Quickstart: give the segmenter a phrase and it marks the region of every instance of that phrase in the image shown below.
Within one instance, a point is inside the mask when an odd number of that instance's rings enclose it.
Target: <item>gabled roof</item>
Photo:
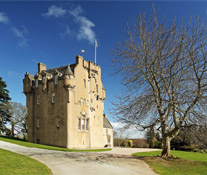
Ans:
[[[112,125],[111,124],[105,115],[104,117],[103,115],[103,128],[106,128],[113,129]]]
[[[28,75],[29,79],[31,80],[35,80],[33,76],[32,75]]]

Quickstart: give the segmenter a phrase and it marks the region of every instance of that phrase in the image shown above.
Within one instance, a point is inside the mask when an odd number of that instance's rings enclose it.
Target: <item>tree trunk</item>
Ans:
[[[170,141],[171,139],[167,136],[168,137],[163,137],[163,141],[162,139],[163,144],[163,148],[161,156],[164,158],[168,158],[173,157],[170,152]]]
[[[13,138],[15,134],[14,133],[14,122],[12,120],[12,123],[11,134]]]

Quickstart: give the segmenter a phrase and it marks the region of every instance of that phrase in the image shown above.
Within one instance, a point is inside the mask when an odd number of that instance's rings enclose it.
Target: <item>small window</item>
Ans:
[[[84,88],[86,88],[86,80],[84,78]]]
[[[58,83],[58,76],[57,74],[54,78],[55,84],[56,86]]]
[[[90,129],[89,128],[89,119],[87,119],[86,122],[86,130]]]
[[[43,76],[42,81],[42,83],[45,83],[46,77],[47,76]]]
[[[60,128],[60,118],[57,118],[57,128]]]
[[[106,129],[106,133],[108,136],[108,129]]]
[[[86,106],[86,99],[84,99],[83,102],[83,106]]]
[[[91,103],[93,103],[93,99],[91,99]]]
[[[40,126],[39,119],[37,119],[37,128],[39,129]]]
[[[81,125],[82,125],[81,129],[84,130],[85,130],[85,118],[82,118],[81,121]]]
[[[37,104],[40,104],[40,94],[37,94]]]
[[[96,91],[98,94],[98,85],[96,85]]]
[[[53,92],[52,95],[52,103],[55,103],[55,92]]]
[[[81,118],[78,118],[78,129],[81,130]]]
[[[35,86],[37,89],[38,85],[38,79],[35,79]]]
[[[81,105],[83,105],[83,98],[81,98],[81,102],[80,100]]]

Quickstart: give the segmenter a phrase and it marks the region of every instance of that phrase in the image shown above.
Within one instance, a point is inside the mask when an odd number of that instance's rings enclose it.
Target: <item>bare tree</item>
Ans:
[[[153,126],[161,130],[163,146],[162,157],[171,157],[170,150],[170,142],[179,132],[181,128],[195,124],[206,116],[207,102],[206,104],[207,86],[207,54],[206,49],[207,43],[207,33],[204,25],[197,16],[195,20],[191,18],[188,23],[183,21],[178,24],[175,20],[170,21],[164,17],[160,17],[158,13],[153,8],[153,13],[151,17],[147,16],[146,13],[140,13],[136,20],[127,22],[126,33],[122,42],[118,44],[114,51],[113,65],[115,74],[120,74],[122,77],[122,83],[124,90],[114,105],[113,110],[114,115],[119,116],[117,120],[131,125],[136,125],[145,129],[149,128]]]
[[[24,137],[27,132],[27,108],[20,103],[12,102],[10,104],[11,120],[11,136],[15,137],[15,133],[22,133]]]

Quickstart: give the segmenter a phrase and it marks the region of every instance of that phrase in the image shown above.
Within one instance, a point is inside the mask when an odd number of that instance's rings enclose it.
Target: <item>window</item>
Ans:
[[[40,126],[39,119],[37,119],[37,128],[39,129]]]
[[[81,130],[81,118],[78,118],[78,129]]]
[[[83,105],[83,98],[81,98],[81,102],[80,100],[81,105]]]
[[[83,82],[84,80],[84,88],[86,88],[86,80],[84,78]]]
[[[89,128],[89,119],[86,119],[86,130],[90,129]]]
[[[61,127],[60,126],[60,118],[57,118],[57,128]]]
[[[98,94],[98,85],[96,85],[96,91]]]
[[[55,103],[55,92],[53,92],[52,95],[52,103]]]
[[[35,79],[35,87],[38,87],[38,79]]]
[[[43,76],[42,81],[42,83],[45,83],[46,77],[47,76]]]
[[[55,75],[54,79],[55,83],[56,86],[58,83],[58,75]]]
[[[87,120],[85,116],[81,116],[83,117],[78,118],[78,130],[83,131],[88,131],[89,129],[89,120],[88,118]]]
[[[37,104],[40,104],[40,94],[37,94]]]
[[[86,106],[86,99],[84,99],[83,102],[83,106]]]
[[[85,118],[82,118],[81,121],[81,129],[84,130],[85,130]]]

